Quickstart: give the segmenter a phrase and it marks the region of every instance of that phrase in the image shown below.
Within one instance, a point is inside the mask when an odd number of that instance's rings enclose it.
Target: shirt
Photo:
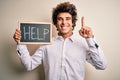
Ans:
[[[85,72],[85,62],[87,61],[93,65],[96,69],[104,69],[106,68],[106,64],[105,59],[103,53],[101,49],[98,45],[93,38],[88,38],[86,39],[79,36],[72,35],[71,37],[65,39],[65,40],[60,36],[56,36],[58,37],[54,38],[51,45],[48,45],[40,46],[35,53],[31,56],[30,55],[26,45],[17,45],[17,50],[19,54],[21,60],[24,65],[28,71],[30,71],[34,69],[38,66],[43,63],[45,74],[45,80],[84,80]]]

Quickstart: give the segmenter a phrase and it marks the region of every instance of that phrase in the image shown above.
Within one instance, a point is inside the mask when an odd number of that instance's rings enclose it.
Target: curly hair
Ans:
[[[76,25],[77,17],[77,10],[75,6],[75,5],[69,3],[71,2],[63,2],[65,3],[61,3],[56,6],[56,8],[53,8],[52,17],[53,24],[56,25],[57,23],[57,17],[59,13],[66,12],[70,13],[72,17],[72,21],[73,25],[72,24],[73,30]]]

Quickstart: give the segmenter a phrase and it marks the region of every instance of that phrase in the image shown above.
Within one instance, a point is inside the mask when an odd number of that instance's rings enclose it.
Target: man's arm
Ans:
[[[41,64],[42,64],[43,54],[43,50],[44,52],[43,48],[39,48],[31,57],[30,55],[26,45],[19,45],[21,44],[17,45],[17,52],[21,60],[21,61],[24,65],[27,70],[30,71],[34,69]]]
[[[103,52],[100,47],[95,41],[93,38],[89,38],[85,40],[87,41],[87,43],[89,47],[89,48],[86,55],[86,60],[90,63],[97,69],[99,69],[104,70],[106,67],[106,62]]]
[[[95,41],[93,38],[93,33],[91,28],[87,26],[85,26],[84,17],[82,17],[81,20],[81,26],[82,26],[80,30],[79,29],[79,34],[84,38],[86,39],[87,43],[89,48],[86,55],[87,55],[86,58],[86,60],[94,66],[95,66],[96,69],[105,69],[106,68],[106,64],[104,56],[102,51],[100,47]]]
[[[23,45],[19,44],[19,42],[21,38],[21,33],[20,29],[16,29],[16,30],[13,37],[17,44],[17,52],[22,62],[28,71],[32,70],[38,66],[38,65],[42,63],[42,56],[43,50],[44,49],[40,48],[36,51],[34,55],[30,56],[29,52],[26,45]]]

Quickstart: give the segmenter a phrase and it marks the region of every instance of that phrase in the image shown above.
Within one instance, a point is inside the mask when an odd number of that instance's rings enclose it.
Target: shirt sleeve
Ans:
[[[17,47],[17,52],[21,60],[21,61],[24,65],[27,70],[30,71],[34,69],[39,65],[42,64],[43,54],[43,50],[44,49],[40,48],[31,56],[30,55],[26,45],[24,45],[18,44]]]
[[[96,69],[101,69],[102,70],[106,68],[106,62],[103,52],[100,47],[93,38],[87,38],[86,41],[88,45],[89,49],[87,50],[86,59],[89,63],[93,65]]]

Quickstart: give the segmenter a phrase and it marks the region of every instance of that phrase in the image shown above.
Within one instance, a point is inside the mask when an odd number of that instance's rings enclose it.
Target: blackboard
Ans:
[[[22,35],[20,42],[20,44],[50,44],[52,40],[51,36],[52,38],[52,32],[51,23],[39,22],[21,22],[23,23],[19,23],[20,28],[21,32],[21,37]]]

